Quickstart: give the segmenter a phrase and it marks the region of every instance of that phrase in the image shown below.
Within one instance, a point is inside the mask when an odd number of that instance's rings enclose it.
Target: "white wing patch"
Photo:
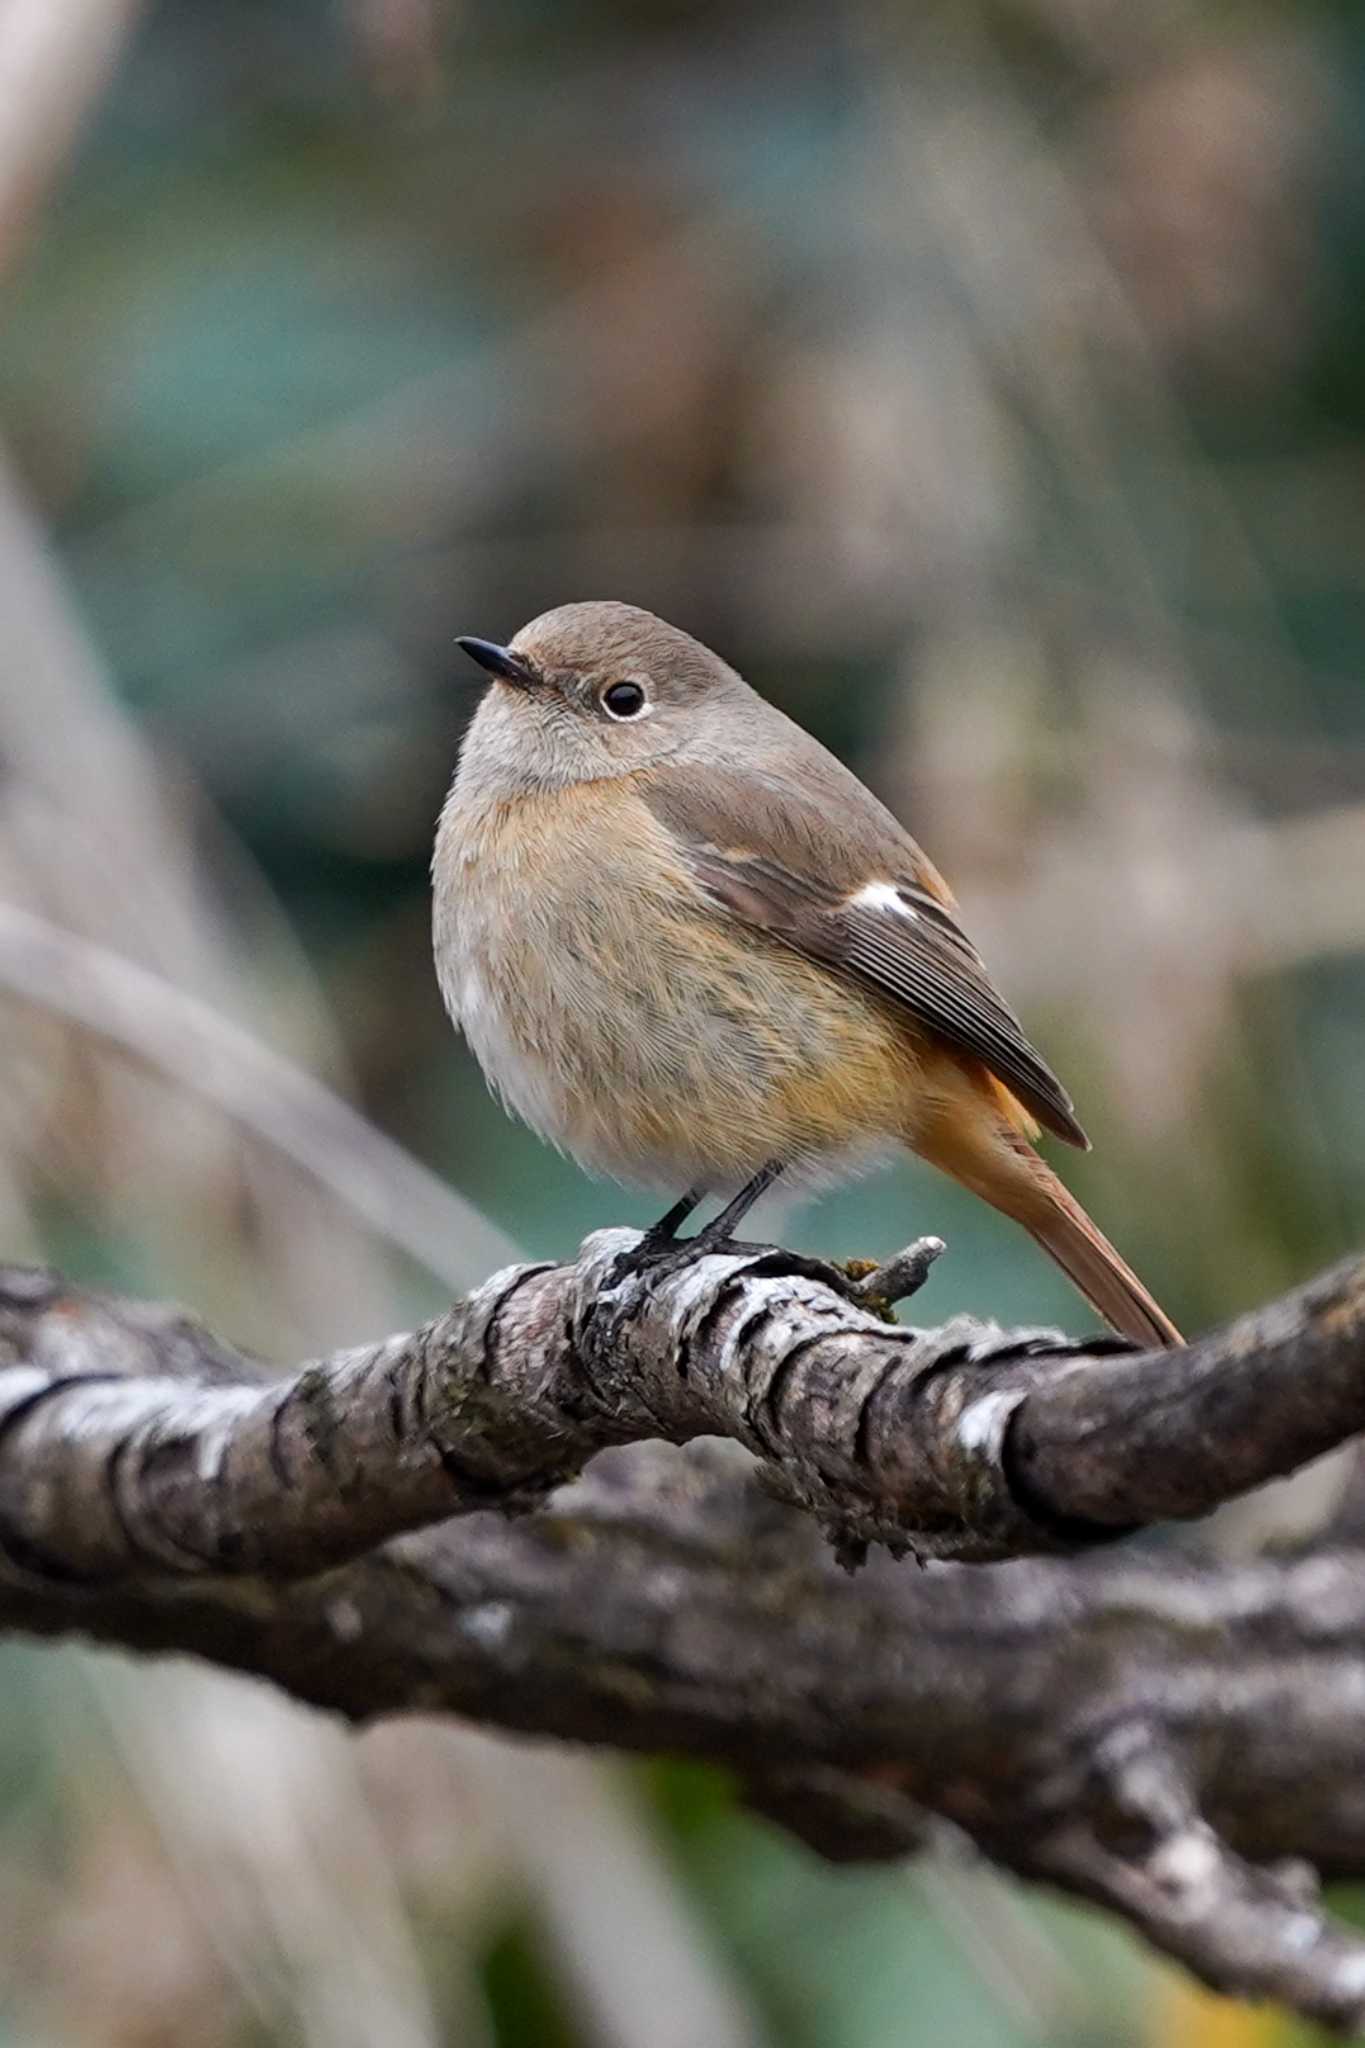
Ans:
[[[847,899],[850,908],[857,907],[880,913],[890,913],[918,922],[919,912],[907,903],[897,887],[887,882],[875,881],[865,885]]]

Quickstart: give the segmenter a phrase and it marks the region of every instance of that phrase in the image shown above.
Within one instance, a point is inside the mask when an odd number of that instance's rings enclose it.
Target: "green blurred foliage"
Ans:
[[[483,1962],[483,1977],[491,2011],[495,2019],[499,2048],[583,2048],[582,2038],[570,2023],[555,1983],[548,1977],[536,1946],[533,1928],[525,1920],[509,1922],[499,1933]]]

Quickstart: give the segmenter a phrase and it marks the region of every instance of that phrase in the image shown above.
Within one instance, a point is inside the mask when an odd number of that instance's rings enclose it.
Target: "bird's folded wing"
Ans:
[[[856,779],[840,780],[835,811],[751,770],[743,774],[656,778],[639,792],[678,845],[697,880],[719,908],[905,1007],[919,1024],[979,1060],[1054,1134],[1082,1148],[1088,1143],[1065,1089],[1027,1039],[955,916],[946,886],[918,847]]]

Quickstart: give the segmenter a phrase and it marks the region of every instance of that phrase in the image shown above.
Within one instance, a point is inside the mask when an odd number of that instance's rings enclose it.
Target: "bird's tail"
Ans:
[[[1095,1309],[1119,1333],[1147,1347],[1175,1347],[1183,1342],[1181,1333],[1109,1241],[1046,1163],[1035,1154],[1029,1163],[1031,1185],[1016,1209],[1002,1201],[998,1204],[1023,1224]]]
[[[1116,1331],[1146,1347],[1175,1347],[1183,1343],[1181,1333],[1112,1245],[1022,1133],[1003,1121],[991,1128],[979,1114],[974,1118],[941,1119],[932,1134],[917,1133],[915,1150],[1021,1224],[1049,1254],[1096,1311]]]

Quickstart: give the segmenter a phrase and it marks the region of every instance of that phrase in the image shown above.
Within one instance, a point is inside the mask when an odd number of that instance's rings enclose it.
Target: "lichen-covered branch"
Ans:
[[[931,1331],[887,1325],[786,1254],[770,1250],[711,1252],[621,1276],[630,1234],[608,1231],[588,1240],[576,1265],[508,1268],[427,1327],[265,1381],[184,1316],[72,1293],[50,1275],[0,1274],[0,1551],[33,1572],[109,1579],[134,1570],[314,1572],[358,1555],[390,1535],[491,1505],[527,1506],[573,1475],[601,1448],[634,1440],[725,1435],[761,1457],[772,1484],[848,1546],[875,1538],[928,1555],[980,1558],[1077,1548],[1148,1522],[1196,1515],[1365,1429],[1365,1259],[1350,1262],[1268,1309],[1173,1353],[1139,1354],[960,1320]]]
[[[1354,1548],[1232,1567],[1169,1551],[1152,1560],[1090,1540],[1157,1512],[1190,1514],[1365,1424],[1360,1263],[1168,1360],[959,1325],[928,1333],[892,1329],[770,1253],[718,1254],[618,1281],[616,1234],[590,1241],[576,1266],[504,1273],[430,1328],[271,1380],[179,1313],[80,1294],[51,1276],[10,1271],[0,1284],[0,1627],[205,1655],[359,1720],[402,1710],[451,1710],[504,1728],[727,1761],[752,1800],[830,1856],[900,1855],[950,1824],[1003,1866],[1106,1905],[1217,1986],[1285,2002],[1349,2031],[1365,2023],[1365,1943],[1322,1916],[1314,1875],[1365,1875],[1365,1561]],[[1082,1547],[1088,1554],[916,1569],[881,1552],[849,1579],[815,1522],[851,1537],[886,1534],[965,1552]],[[765,1461],[758,1469],[734,1444],[617,1448],[546,1501],[602,1445],[727,1434]],[[475,1512],[539,1501],[534,1515]]]

